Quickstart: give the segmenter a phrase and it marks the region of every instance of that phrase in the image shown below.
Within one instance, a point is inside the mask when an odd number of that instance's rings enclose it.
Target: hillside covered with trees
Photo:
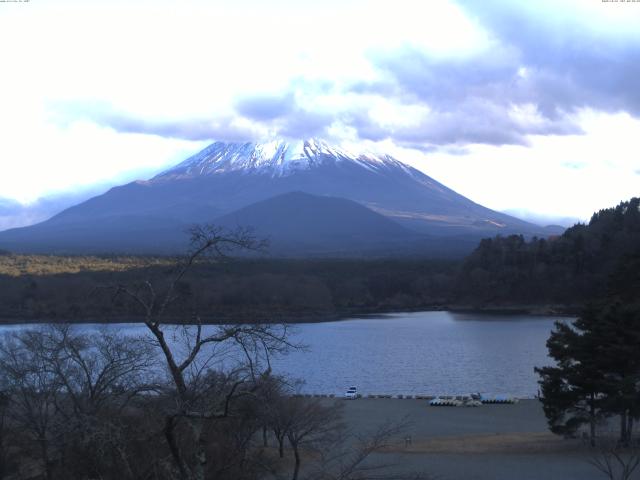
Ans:
[[[306,321],[325,320],[354,314],[438,308],[446,304],[457,266],[456,262],[420,259],[356,260],[352,259],[330,260],[326,259],[310,260],[256,259],[227,262],[203,262],[194,266],[194,275],[180,283],[179,287],[184,294],[183,304],[174,306],[176,321],[183,308],[200,311],[205,322],[228,321]],[[147,279],[161,283],[175,266],[176,259],[160,258],[8,256],[0,258],[0,319],[7,321],[69,321],[74,322],[135,320],[137,310],[122,298],[113,299],[105,287]]]
[[[457,303],[479,307],[519,305],[555,305],[576,306],[595,296],[601,295],[607,288],[607,283],[611,274],[640,253],[640,198],[634,198],[613,208],[601,210],[593,215],[588,224],[578,224],[567,230],[563,235],[546,239],[534,238],[528,241],[521,236],[498,237],[482,240],[479,246],[464,262],[458,275],[453,296]]]

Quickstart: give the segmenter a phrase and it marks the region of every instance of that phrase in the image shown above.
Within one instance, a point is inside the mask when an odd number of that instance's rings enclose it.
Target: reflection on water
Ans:
[[[454,394],[474,392],[505,393],[530,398],[537,393],[537,378],[533,371],[534,366],[549,365],[545,343],[557,318],[513,315],[464,314],[445,312],[416,312],[395,314],[323,323],[301,324],[296,327],[295,340],[309,347],[304,351],[297,351],[273,361],[274,373],[287,374],[305,381],[303,391],[314,393],[342,393],[349,385],[357,385],[362,394]],[[105,327],[121,330],[128,334],[146,333],[144,327],[134,324],[122,324]],[[80,329],[94,330],[101,327],[94,325],[78,325]],[[0,327],[0,331],[14,330],[23,326]]]

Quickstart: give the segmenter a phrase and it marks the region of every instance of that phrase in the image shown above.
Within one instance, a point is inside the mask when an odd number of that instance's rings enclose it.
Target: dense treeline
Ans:
[[[194,266],[194,275],[179,284],[185,296],[182,304],[174,308],[175,314],[185,308],[200,312],[204,320],[242,321],[247,319],[265,321],[292,320],[318,320],[356,313],[435,308],[447,303],[457,264],[453,262],[421,259],[357,260],[296,260],[260,259],[229,262],[206,262]],[[126,300],[119,298],[113,301],[104,286],[131,282],[141,278],[162,279],[172,267],[169,259],[110,259],[46,257],[14,257],[9,267],[8,258],[5,263],[6,274],[0,276],[0,318],[26,321],[47,319],[71,321],[112,320],[132,319],[132,307]],[[15,274],[20,270],[30,273]]]
[[[604,292],[609,277],[628,256],[640,254],[640,198],[634,198],[613,208],[602,210],[594,214],[587,225],[579,224],[567,230],[562,236],[545,239],[537,238],[527,241],[521,236],[498,237],[483,240],[475,251],[466,259],[456,282],[455,297],[459,303],[478,306],[527,305],[555,304],[560,305],[580,305],[586,300]]]

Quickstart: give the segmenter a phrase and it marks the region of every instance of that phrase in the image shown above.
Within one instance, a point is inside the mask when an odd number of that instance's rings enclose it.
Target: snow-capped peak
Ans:
[[[271,176],[287,176],[296,172],[327,164],[342,162],[354,162],[369,170],[378,170],[384,167],[394,167],[409,171],[414,169],[388,156],[365,152],[357,153],[333,146],[325,141],[313,138],[301,141],[293,141],[275,140],[263,143],[238,143],[216,142],[174,167],[160,174],[157,178],[193,177],[220,174],[235,171],[263,174]]]

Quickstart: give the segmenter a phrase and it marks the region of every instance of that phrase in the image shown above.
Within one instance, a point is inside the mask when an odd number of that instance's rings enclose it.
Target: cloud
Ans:
[[[21,208],[21,204],[12,199],[0,198],[0,216],[9,215],[16,211],[17,209]]]
[[[213,48],[210,63],[198,61],[205,45],[224,45],[235,17],[225,10],[229,21],[220,23],[214,42],[196,28],[189,28],[177,42],[193,41],[194,50],[187,54],[159,38],[168,55],[151,70],[140,69],[139,60],[123,42],[113,46],[136,74],[127,78],[126,88],[115,89],[119,81],[110,81],[101,92],[109,106],[88,106],[84,117],[120,132],[141,133],[191,140],[256,140],[266,136],[304,137],[340,133],[372,141],[393,140],[402,145],[415,145],[425,149],[476,144],[501,145],[529,145],[531,135],[571,135],[583,133],[575,113],[586,108],[609,112],[625,111],[640,116],[640,94],[635,81],[640,75],[640,39],[631,27],[621,33],[616,24],[599,25],[573,0],[564,4],[543,0],[535,8],[505,0],[460,0],[426,8],[404,1],[401,8],[371,7],[372,22],[378,33],[350,21],[360,16],[360,8],[345,7],[337,18],[335,38],[302,37],[294,44],[286,34],[267,35],[259,15],[271,15],[267,9],[249,17],[253,30],[232,48]],[[380,101],[394,104],[397,111],[417,106],[429,111],[408,123],[398,116],[391,120],[371,110]],[[300,33],[309,9],[292,9],[285,20],[293,35]],[[157,34],[174,21],[173,13],[161,11],[152,26]],[[334,18],[335,5],[314,9],[315,14]],[[104,67],[86,68],[87,84],[102,84],[90,72]],[[195,26],[213,12],[204,9],[193,21]],[[347,35],[339,25],[357,29]],[[197,70],[188,76],[182,72],[191,71],[196,60]],[[84,93],[95,100],[96,91]],[[166,70],[168,60],[175,68]],[[222,68],[232,62],[235,68]]]
[[[409,140],[413,142],[420,141],[437,145],[479,143],[495,145],[508,144],[528,144],[528,135],[564,135],[581,133],[581,129],[571,116],[576,108],[587,103],[581,98],[572,99],[581,88],[560,76],[554,77],[546,72],[532,72],[524,66],[518,56],[507,47],[464,59],[451,59],[433,58],[422,52],[411,49],[375,56],[371,59],[387,78],[379,83],[356,84],[352,92],[389,96],[399,103],[424,105],[430,108],[430,113],[421,124],[408,131],[404,129],[389,132],[390,137],[402,142]],[[366,125],[364,129],[365,137],[371,127]]]
[[[570,2],[562,8],[556,3],[544,1],[534,9],[521,4],[502,0],[479,2],[463,0],[457,3],[490,34],[491,40],[487,47],[462,55],[440,56],[410,45],[382,51],[369,51],[368,57],[380,74],[376,80],[353,82],[348,91],[355,95],[384,97],[399,104],[425,105],[431,112],[420,123],[409,128],[378,127],[361,114],[354,115],[352,125],[362,137],[368,139],[391,138],[402,144],[423,143],[430,145],[504,144],[527,145],[531,135],[573,135],[584,133],[576,118],[580,110],[589,109],[610,113],[625,111],[636,117],[640,117],[640,91],[637,87],[637,80],[640,76],[640,36],[631,29],[625,32],[610,25],[606,28],[596,22],[589,23],[588,15]]]
[[[104,102],[57,102],[49,105],[50,115],[58,125],[65,127],[80,119],[84,119],[103,127],[108,127],[120,133],[143,134],[194,141],[221,141],[238,142],[264,139],[268,137],[283,137],[295,139],[326,135],[328,129],[337,117],[335,113],[311,108],[302,108],[295,100],[294,91],[292,90],[282,95],[276,96],[253,96],[239,99],[235,104],[236,112],[230,114],[212,115],[212,119],[196,118],[174,119],[151,119],[141,115],[120,112],[112,106]]]
[[[570,217],[545,214],[540,214],[523,209],[508,209],[503,212],[526,221],[542,226],[557,225],[568,228],[580,222],[583,222],[587,219],[581,219],[577,217]]]
[[[246,117],[260,121],[272,120],[283,116],[292,113],[296,106],[295,99],[292,91],[286,94],[279,96],[265,95],[253,96],[242,98],[236,102],[235,107],[237,112]]]
[[[69,193],[48,196],[31,203],[23,204],[10,199],[0,198],[0,231],[12,228],[16,228],[30,225],[44,221],[59,213],[67,208],[79,203],[99,193],[101,193],[107,188],[91,188]]]
[[[447,99],[441,95],[432,102],[418,98],[404,105],[424,105],[424,113],[411,124],[393,124],[381,125],[379,119],[374,118],[366,112],[361,111],[346,117],[349,124],[356,129],[360,138],[374,141],[389,138],[401,145],[421,144],[425,147],[462,147],[467,144],[512,145],[529,145],[528,135],[570,135],[582,133],[582,129],[571,116],[544,117],[534,104],[530,103],[520,105],[506,102],[499,98],[495,100],[489,96],[471,95],[466,98]]]
[[[313,96],[308,91],[312,91],[316,94],[329,92],[334,85],[330,82],[325,81],[319,82],[307,82],[303,80],[293,81],[286,92],[278,95],[269,95],[251,96],[239,99],[235,104],[235,111],[248,120],[256,123],[271,136],[297,139],[318,136],[325,136],[329,127],[336,119],[335,112],[328,112],[321,108],[308,108],[301,106],[296,99],[296,95]],[[252,139],[260,140],[254,135]]]
[[[327,135],[328,129],[336,118],[331,113],[316,112],[308,110],[299,109],[294,112],[285,119],[280,125],[276,125],[277,136],[283,136],[289,138],[297,139],[311,137],[323,137]]]
[[[51,102],[48,106],[50,117],[58,126],[65,128],[80,120],[89,121],[99,126],[110,128],[120,133],[142,134],[193,141],[209,141],[213,140],[236,141],[244,141],[257,135],[255,125],[239,120],[236,116],[227,114],[208,119],[204,118],[176,118],[172,119],[152,118],[143,115],[119,111],[113,106],[106,102],[86,101],[66,101],[62,102]]]
[[[584,162],[566,162],[562,163],[562,166],[570,169],[579,170],[587,167],[587,164]]]
[[[377,73],[374,79],[354,81],[345,85],[336,85],[314,92],[316,108],[332,96],[341,96],[343,101],[329,113],[319,114],[321,109],[302,109],[294,99],[300,90],[294,85],[288,93],[272,97],[251,97],[237,102],[237,112],[259,123],[267,123],[272,131],[282,134],[308,136],[326,131],[327,124],[337,122],[346,129],[353,129],[359,139],[375,141],[390,139],[404,146],[418,146],[425,151],[438,146],[462,146],[470,144],[507,145],[528,145],[531,135],[580,135],[584,132],[577,120],[577,113],[586,108],[607,112],[628,111],[634,115],[640,114],[640,94],[632,80],[640,75],[640,43],[633,38],[626,42],[615,42],[606,48],[598,47],[597,33],[586,29],[566,28],[542,18],[549,12],[528,12],[504,2],[495,1],[480,9],[477,3],[461,3],[492,34],[490,46],[462,55],[442,56],[410,44],[386,50],[370,50],[366,56]],[[382,99],[401,108],[408,106],[421,106],[429,111],[420,120],[409,125],[375,118],[365,104],[372,98]],[[274,120],[296,128],[274,128]],[[297,121],[302,117],[312,118],[318,115],[311,123]]]
[[[559,3],[543,0],[533,8],[503,0],[490,0],[480,3],[467,0],[460,0],[459,4],[494,34],[501,44],[510,46],[518,52],[520,60],[532,73],[531,92],[541,103],[548,102],[548,108],[572,109],[582,107],[590,107],[609,112],[624,110],[636,116],[640,115],[640,92],[637,87],[637,79],[640,72],[640,37],[636,27],[631,27],[634,18],[639,19],[638,11],[630,12],[630,28],[626,30],[623,19],[617,18],[615,24],[608,24],[605,17],[616,5],[599,5],[597,10],[585,10],[584,2],[569,2],[561,9]]]
[[[586,221],[594,211],[615,205],[638,194],[638,177],[632,173],[639,168],[638,153],[640,146],[640,121],[626,113],[611,114],[585,110],[575,119],[585,130],[584,135],[567,135],[531,136],[529,146],[472,144],[465,146],[468,154],[453,156],[449,146],[435,148],[426,156],[415,154],[412,164],[447,186],[481,204],[497,210],[518,209],[554,217],[576,217]],[[411,160],[411,152],[395,154],[398,158]]]
[[[225,117],[213,120],[197,119],[173,120],[151,120],[143,118],[118,114],[94,114],[90,119],[101,126],[107,126],[121,133],[140,133],[187,140],[208,140],[243,141],[254,136],[257,132],[249,125],[242,125],[232,117]]]

